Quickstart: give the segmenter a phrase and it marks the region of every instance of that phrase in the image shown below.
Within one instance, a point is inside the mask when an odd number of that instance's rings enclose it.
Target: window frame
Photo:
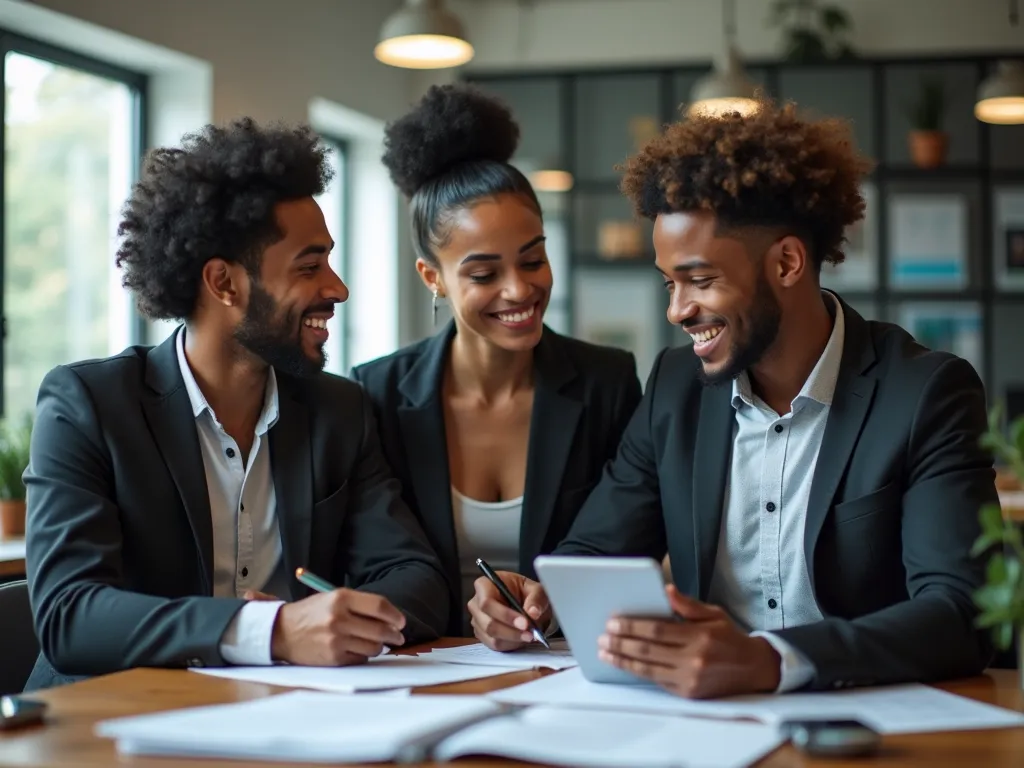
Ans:
[[[351,155],[349,141],[321,131],[320,138],[335,153],[342,158],[341,171],[336,180],[342,190],[341,199],[341,225],[334,251],[339,253],[337,261],[338,274],[348,287],[347,275],[349,271],[350,263],[352,193],[351,180]],[[352,331],[350,325],[351,315],[347,301],[335,306],[335,313],[339,316],[341,329],[339,362],[342,376],[347,376],[350,368]]]
[[[117,65],[0,28],[0,78],[6,82],[6,58],[8,53],[14,52],[123,84],[129,87],[133,95],[131,163],[133,182],[139,178],[145,153],[148,146],[148,76]],[[0,159],[0,273],[0,415],[6,415],[6,353],[7,323],[5,311],[6,263],[6,165]],[[145,319],[133,304],[131,311],[130,344],[146,343],[147,327]],[[6,98],[0,100],[0,147],[6,156]]]

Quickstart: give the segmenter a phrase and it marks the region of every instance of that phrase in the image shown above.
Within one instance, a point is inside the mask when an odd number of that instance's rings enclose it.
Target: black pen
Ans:
[[[530,630],[534,638],[547,649],[551,648],[542,631],[526,612],[493,569],[483,560],[483,559],[477,558],[476,565],[495,586],[510,606],[525,617],[530,626]]]

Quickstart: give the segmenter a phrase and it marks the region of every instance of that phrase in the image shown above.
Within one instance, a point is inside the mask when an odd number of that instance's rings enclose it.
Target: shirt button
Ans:
[[[769,512],[774,512],[776,508],[776,506],[773,502],[769,501],[766,505],[766,510]]]
[[[242,578],[247,577],[248,573],[248,571],[247,567],[243,567],[242,571],[241,572]]]
[[[780,433],[784,430],[783,429],[782,425],[775,425],[774,429],[776,433]]]
[[[236,455],[234,449],[230,447],[226,449],[226,454],[228,458],[232,458]]]
[[[771,609],[775,609],[777,606],[777,601],[774,599],[769,599],[768,602],[768,607]]]

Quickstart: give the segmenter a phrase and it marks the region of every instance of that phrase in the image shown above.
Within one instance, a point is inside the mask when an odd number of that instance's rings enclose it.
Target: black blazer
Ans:
[[[224,665],[219,649],[220,637],[245,601],[212,596],[213,537],[206,477],[193,412],[180,372],[173,335],[156,348],[134,347],[113,358],[57,367],[41,383],[27,479],[27,579],[42,653],[27,689],[68,681],[67,675],[96,675],[139,666],[172,667]],[[361,389],[348,380],[327,374],[301,381],[278,373],[279,417],[268,436],[284,562],[289,574],[302,565],[334,582],[384,595],[409,617],[405,632],[411,643],[434,638],[443,632],[448,615],[448,594],[439,562],[400,496],[400,490],[382,455],[370,403]],[[299,599],[312,592],[292,577],[290,598]]]
[[[535,556],[551,552],[569,529],[580,507],[599,479],[603,465],[613,456],[622,433],[642,394],[632,353],[568,338],[546,328],[535,352],[535,395],[531,420],[519,549],[519,571],[532,576]],[[444,364],[456,328],[451,320],[441,332],[388,356],[354,368],[352,377],[363,384],[375,404],[384,453],[402,484],[405,501],[418,517],[443,564],[450,591],[452,608],[447,633],[463,635],[463,599],[451,497],[441,389]]]
[[[887,323],[867,322],[844,302],[845,340],[837,384],[815,470],[806,515],[804,551],[822,622],[775,631],[815,664],[812,689],[931,680],[979,674],[992,656],[987,633],[972,626],[977,612],[971,593],[984,582],[984,564],[969,554],[980,529],[978,515],[984,505],[997,502],[992,457],[978,443],[987,425],[985,394],[979,377],[967,361],[921,347],[905,330]],[[621,447],[557,553],[670,556],[673,579],[680,591],[705,601],[712,577],[722,516],[723,491],[729,468],[735,415],[729,386],[704,387],[697,376],[700,363],[689,347],[663,351],[656,360],[642,402],[624,435]]]

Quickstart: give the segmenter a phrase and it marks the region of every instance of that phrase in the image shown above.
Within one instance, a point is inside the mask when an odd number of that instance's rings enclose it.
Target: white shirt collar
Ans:
[[[195,379],[187,360],[184,349],[184,342],[186,329],[183,325],[177,333],[176,344],[177,357],[180,370],[191,405],[194,417],[198,419],[204,412],[209,412],[211,418],[219,424],[215,413],[209,404]],[[263,408],[256,426],[256,434],[261,435],[267,432],[276,423],[279,414],[278,401],[278,388],[274,368],[269,365]]]
[[[803,399],[809,399],[826,406],[831,406],[842,359],[845,335],[845,321],[841,303],[830,291],[822,291],[823,296],[833,304],[835,311],[833,329],[826,346],[800,391],[790,405],[795,405]],[[754,397],[747,372],[743,371],[733,382],[732,391],[732,406],[738,409],[741,404],[754,405]]]

